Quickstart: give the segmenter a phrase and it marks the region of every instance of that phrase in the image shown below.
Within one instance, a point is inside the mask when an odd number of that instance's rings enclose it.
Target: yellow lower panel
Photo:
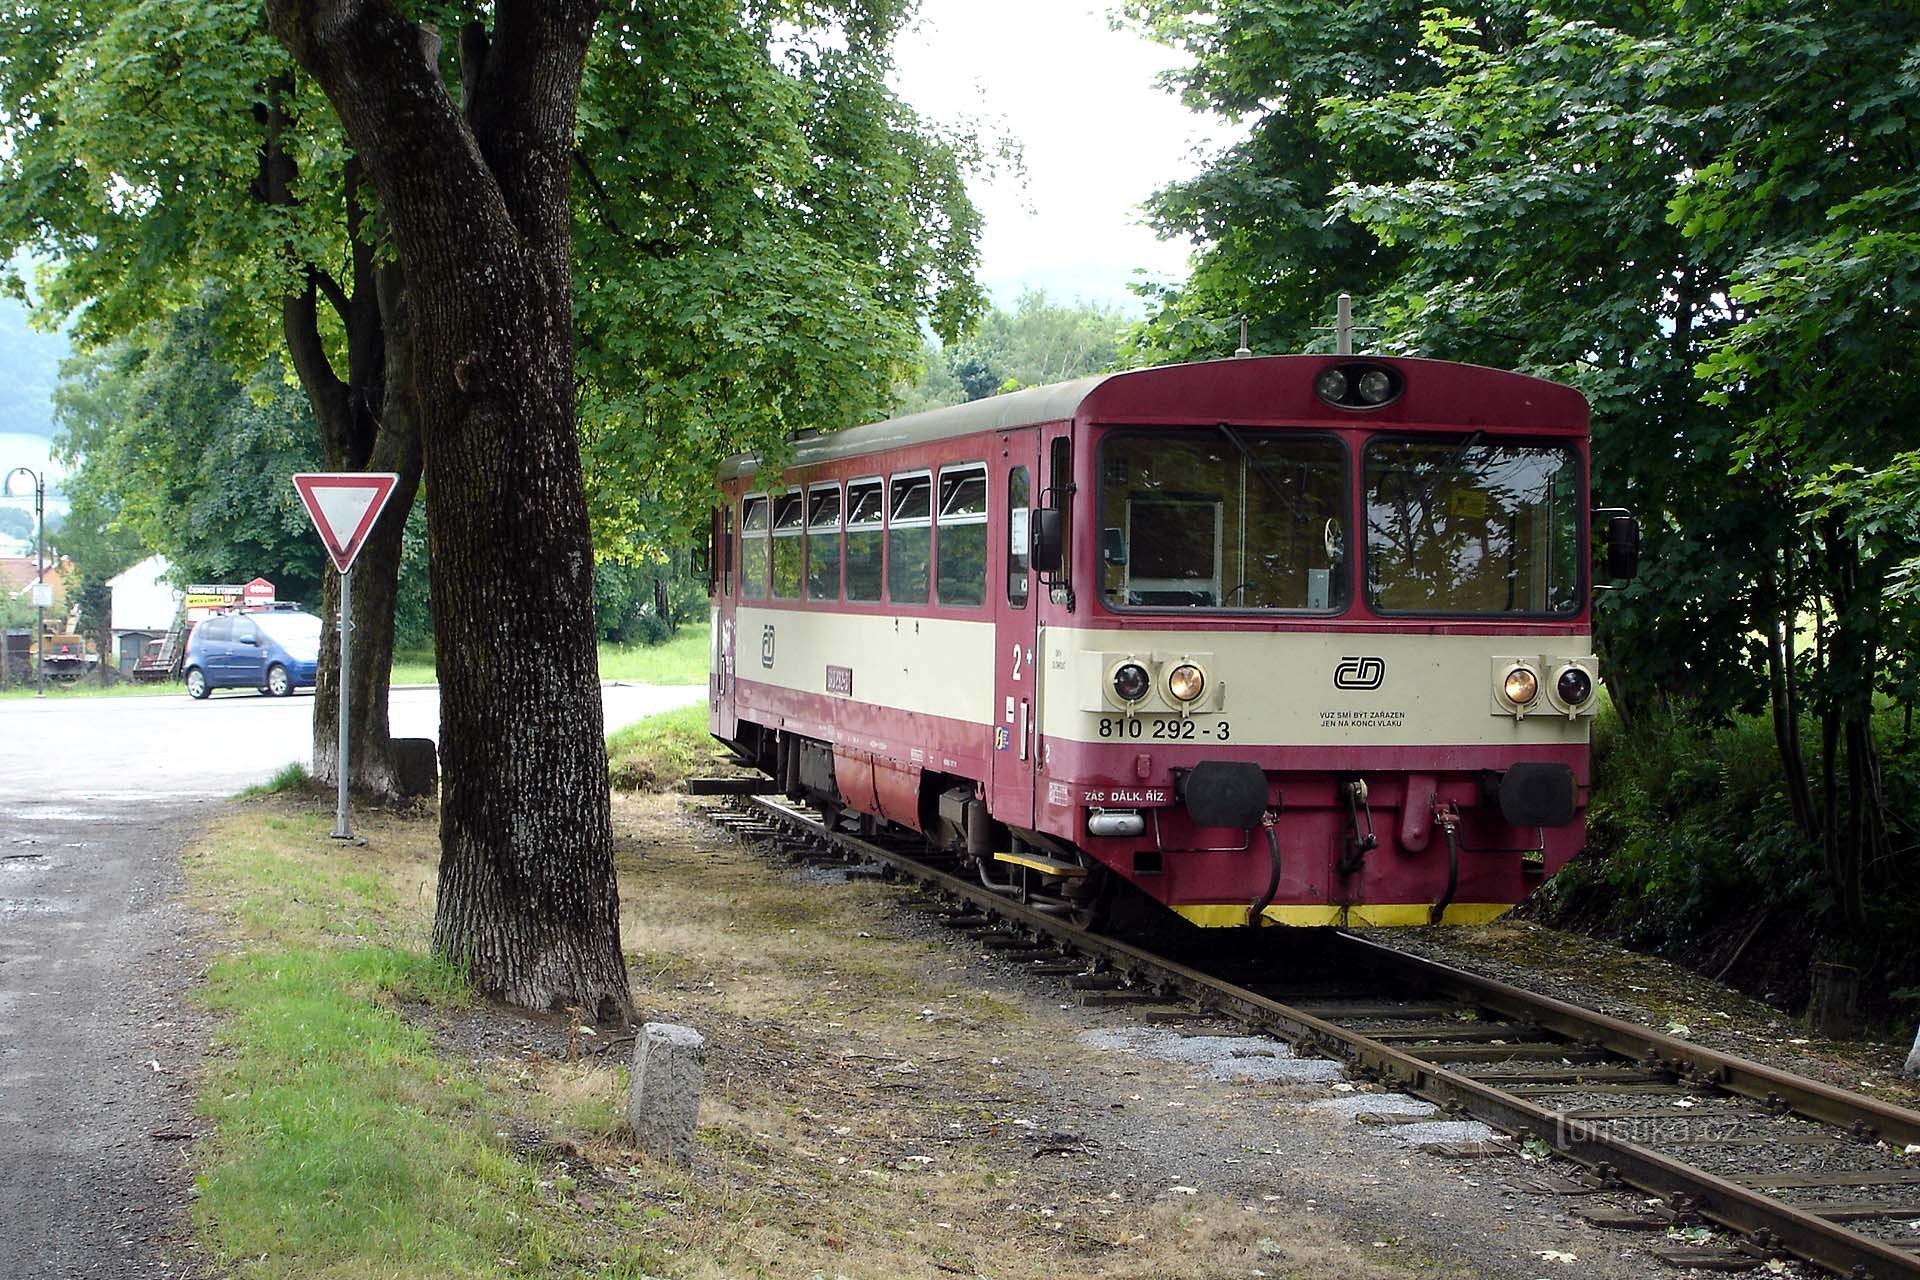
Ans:
[[[1271,905],[1262,913],[1265,921],[1296,927],[1407,927],[1428,925],[1431,918],[1431,903],[1409,904],[1359,904]],[[1201,927],[1243,927],[1247,922],[1248,905],[1224,904],[1197,904],[1171,907],[1178,915]],[[1452,903],[1446,908],[1441,923],[1447,925],[1484,925],[1512,911],[1512,903]]]

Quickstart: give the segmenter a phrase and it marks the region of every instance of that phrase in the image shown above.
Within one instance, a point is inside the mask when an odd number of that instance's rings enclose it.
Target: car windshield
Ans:
[[[1332,437],[1296,431],[1222,427],[1205,430],[1116,432],[1103,441],[1099,460],[1100,504],[1099,548],[1103,597],[1110,606],[1133,609],[1330,610],[1344,606],[1346,576],[1341,567],[1347,466],[1344,447]]]
[[[277,612],[251,615],[259,630],[277,642],[296,660],[317,660],[323,623],[318,616],[301,612]]]
[[[1477,435],[1449,440],[1381,438],[1368,443],[1365,454],[1366,578],[1369,602],[1380,611],[1463,614],[1568,614],[1580,609],[1580,495],[1577,456],[1570,447],[1487,441]]]

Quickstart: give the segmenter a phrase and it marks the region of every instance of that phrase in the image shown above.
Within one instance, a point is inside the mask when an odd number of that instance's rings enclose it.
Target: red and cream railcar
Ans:
[[[1122,881],[1198,925],[1479,923],[1498,917],[1582,847],[1597,669],[1591,648],[1587,404],[1573,389],[1521,375],[1432,361],[1334,356],[1229,359],[1091,378],[899,418],[800,443],[783,475],[738,458],[722,469],[714,521],[711,731],[800,794],[838,811],[915,830],[974,864],[989,885],[1088,912]]]

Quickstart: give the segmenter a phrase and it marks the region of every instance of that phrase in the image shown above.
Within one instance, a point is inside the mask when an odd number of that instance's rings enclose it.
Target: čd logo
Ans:
[[[1368,690],[1378,689],[1383,684],[1386,667],[1383,659],[1371,656],[1355,657],[1343,657],[1336,668],[1333,678],[1334,686],[1341,689]]]

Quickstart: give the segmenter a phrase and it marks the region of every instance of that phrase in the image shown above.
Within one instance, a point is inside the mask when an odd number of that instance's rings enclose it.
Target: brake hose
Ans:
[[[1434,821],[1441,827],[1448,850],[1448,876],[1444,892],[1431,908],[1429,923],[1435,925],[1442,923],[1445,911],[1450,904],[1457,889],[1459,873],[1459,847],[1457,839],[1458,813],[1452,803],[1441,801],[1434,804]]]
[[[1263,814],[1261,822],[1270,850],[1271,870],[1269,883],[1263,895],[1250,906],[1247,923],[1249,927],[1258,928],[1261,924],[1265,910],[1275,897],[1280,883],[1282,867],[1281,853],[1276,834],[1277,816],[1274,810],[1270,809]]]

